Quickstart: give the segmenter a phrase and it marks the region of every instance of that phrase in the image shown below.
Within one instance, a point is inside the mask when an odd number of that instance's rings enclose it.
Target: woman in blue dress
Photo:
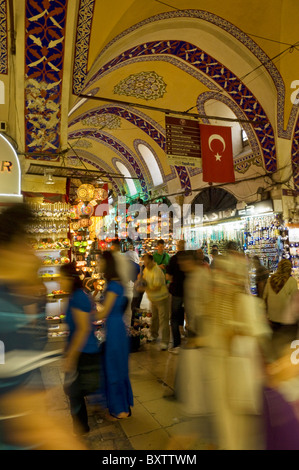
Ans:
[[[104,300],[102,305],[98,311],[98,319],[105,319],[106,331],[106,337],[104,349],[104,360],[105,390],[106,400],[109,413],[109,418],[119,419],[128,418],[131,414],[131,406],[133,406],[133,397],[131,385],[129,378],[129,339],[123,317],[128,303],[128,299],[124,294],[124,287],[120,281],[115,260],[111,252],[107,251],[102,254],[100,262],[100,270],[104,275],[107,285]]]

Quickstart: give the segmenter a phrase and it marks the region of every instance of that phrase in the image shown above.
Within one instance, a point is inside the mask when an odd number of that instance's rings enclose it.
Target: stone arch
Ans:
[[[298,109],[296,105],[293,106],[286,129],[284,128],[285,98],[285,84],[279,71],[270,58],[253,39],[236,26],[227,20],[213,13],[203,10],[188,9],[184,10],[172,11],[158,14],[137,23],[124,31],[115,37],[105,46],[97,57],[96,62],[117,42],[136,31],[141,29],[150,24],[171,19],[196,19],[205,21],[209,24],[214,25],[232,36],[237,41],[248,49],[260,62],[267,71],[273,82],[277,91],[277,120],[278,136],[287,139],[291,138],[296,119]]]
[[[266,169],[269,172],[276,172],[277,166],[275,140],[273,127],[267,117],[263,108],[251,91],[245,86],[235,74],[217,60],[198,48],[193,44],[182,41],[150,41],[129,49],[105,64],[90,78],[91,83],[96,80],[105,73],[109,73],[116,68],[122,66],[126,63],[133,63],[135,59],[139,61],[153,57],[163,57],[163,60],[168,60],[168,57],[174,56],[182,61],[199,70],[208,76],[218,84],[244,112],[247,119],[252,121],[261,120],[265,121],[264,125],[255,124],[254,130],[261,147]]]
[[[69,134],[69,138],[83,137],[87,137],[94,140],[99,141],[103,144],[110,148],[112,147],[114,151],[127,160],[131,165],[136,175],[139,179],[140,185],[143,192],[145,198],[148,199],[148,189],[144,177],[140,168],[130,151],[126,146],[116,139],[104,132],[97,129],[86,129],[82,130],[74,131]]]
[[[117,115],[135,125],[150,137],[160,146],[163,151],[165,151],[166,140],[165,139],[165,130],[158,123],[151,119],[142,112],[134,110],[128,106],[105,105],[99,108],[96,108],[77,117],[70,122],[69,127],[73,126],[85,118],[95,115],[99,115],[107,113],[112,113]],[[165,177],[166,182],[176,178],[175,171],[176,167],[171,166],[171,174]],[[182,189],[185,189],[185,182],[180,180]],[[178,177],[181,171],[179,167],[177,168]],[[191,186],[190,180],[187,179],[187,185]]]

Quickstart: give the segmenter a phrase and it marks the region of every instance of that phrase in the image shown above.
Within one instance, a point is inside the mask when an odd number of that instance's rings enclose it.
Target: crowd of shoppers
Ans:
[[[52,354],[44,351],[47,340],[47,329],[45,321],[46,290],[38,275],[39,261],[26,241],[26,229],[33,220],[32,214],[26,205],[21,204],[6,209],[0,215],[0,322],[1,342],[5,343],[6,363],[0,373],[0,449],[26,448],[49,449],[85,449],[84,445],[76,438],[90,432],[85,398],[91,394],[99,395],[107,419],[117,420],[130,418],[134,404],[129,369],[130,340],[127,329],[126,313],[130,312],[130,323],[146,294],[151,306],[150,344],[158,344],[160,350],[178,354],[178,365],[176,383],[177,400],[191,413],[207,414],[211,417],[219,448],[228,450],[264,448],[269,449],[299,449],[299,427],[292,400],[286,390],[294,378],[298,378],[298,366],[290,360],[290,346],[298,337],[299,310],[297,281],[292,277],[292,266],[289,260],[280,260],[276,271],[271,275],[255,257],[254,262],[258,290],[256,297],[250,292],[248,260],[233,241],[229,243],[225,253],[220,254],[217,246],[213,246],[212,257],[207,257],[201,249],[187,251],[183,239],[177,242],[176,253],[170,256],[165,249],[165,242],[159,239],[155,253],[147,253],[140,259],[132,245],[126,254],[121,252],[119,240],[114,240],[111,248],[100,255],[99,268],[106,282],[104,297],[97,301],[92,294],[92,287],[72,263],[61,267],[61,288],[69,294],[65,320],[69,331],[64,352]],[[64,390],[69,400],[74,432],[72,436],[46,412],[44,404],[45,390],[41,372],[43,353],[47,355],[47,361],[61,359],[64,376]],[[100,344],[95,334],[96,323],[104,320],[105,340]],[[19,371],[14,373],[17,350],[24,350],[22,361],[18,358]],[[128,287],[134,283],[132,297]]]

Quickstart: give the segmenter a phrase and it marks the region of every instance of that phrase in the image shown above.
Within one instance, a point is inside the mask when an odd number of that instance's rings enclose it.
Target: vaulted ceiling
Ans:
[[[196,0],[42,0],[0,0],[0,120],[7,123],[6,133],[14,143],[22,163],[25,188],[34,184],[27,173],[30,163],[99,170],[115,194],[141,195],[145,199],[161,194],[184,194],[186,200],[192,200],[201,188],[205,187],[200,168],[172,164],[165,151],[165,115],[199,116],[199,122],[232,126],[234,133],[234,161],[237,184],[225,187],[240,200],[255,198],[259,187],[271,187],[271,183],[281,182],[299,190],[298,151],[299,123],[296,91],[299,87],[299,35],[298,31],[299,7],[297,0],[228,0],[224,1]],[[241,140],[241,128],[247,133],[248,145],[244,146]]]

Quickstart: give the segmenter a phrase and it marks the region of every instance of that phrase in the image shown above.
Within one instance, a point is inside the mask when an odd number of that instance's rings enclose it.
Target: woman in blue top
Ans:
[[[98,311],[98,319],[106,319],[106,336],[104,352],[104,367],[106,391],[106,398],[110,419],[120,419],[129,417],[131,414],[131,406],[133,406],[133,397],[131,385],[129,378],[129,340],[123,318],[128,302],[127,298],[124,294],[124,287],[121,283],[117,272],[117,268],[115,260],[111,252],[107,251],[102,254],[100,262],[100,270],[104,275],[107,285],[103,304]]]
[[[92,301],[88,294],[83,290],[82,282],[74,264],[71,263],[62,267],[60,272],[61,278],[60,282],[62,290],[70,293],[70,296],[65,319],[69,329],[69,334],[65,351],[64,362],[65,384],[64,389],[69,398],[74,430],[75,434],[79,435],[89,432],[88,416],[84,397],[94,392],[99,388],[100,372],[100,360],[99,343],[95,335],[94,319],[94,306]]]

